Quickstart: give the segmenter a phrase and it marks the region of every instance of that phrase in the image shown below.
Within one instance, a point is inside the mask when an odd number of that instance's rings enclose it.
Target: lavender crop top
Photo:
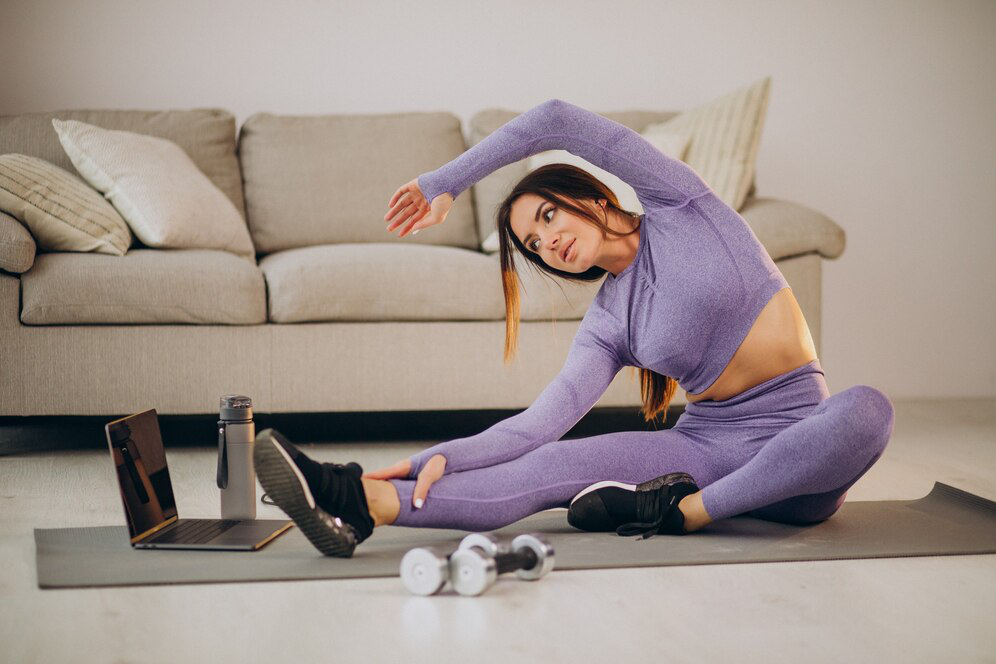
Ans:
[[[418,185],[429,202],[444,191],[456,196],[497,169],[545,150],[564,149],[619,177],[634,189],[644,209],[637,253],[632,263],[615,276],[608,272],[576,333],[563,368],[529,408],[473,436],[443,442],[411,457],[410,478],[416,477],[428,459],[438,453],[447,457],[446,474],[503,463],[562,437],[594,406],[623,365],[645,368],[673,378],[692,395],[702,393],[720,376],[770,297],[789,285],[744,218],[717,197],[689,165],[665,154],[624,125],[561,100],[550,99],[511,120],[464,153],[438,169],[418,176]]]

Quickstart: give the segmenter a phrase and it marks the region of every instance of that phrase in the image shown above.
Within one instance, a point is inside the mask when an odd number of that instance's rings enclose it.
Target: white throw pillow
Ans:
[[[622,209],[642,214],[644,211],[633,188],[616,176],[584,159],[565,150],[548,150],[530,156],[527,162],[527,173],[547,164],[564,163],[576,166],[594,176],[609,188],[616,196]],[[651,132],[645,131],[641,133],[644,138],[664,153],[681,160],[690,142],[690,135],[676,132],[658,130]],[[481,244],[482,252],[491,253],[499,251],[497,230],[494,230]]]
[[[53,119],[52,123],[63,147],[78,172],[110,201],[145,245],[156,248],[220,249],[244,256],[254,256],[254,249],[246,224],[233,204],[198,168],[182,148],[169,140],[137,133],[105,129],[78,121]]]
[[[133,239],[126,222],[108,201],[79,177],[45,160],[27,155],[11,153],[0,156],[0,209],[17,219],[29,229],[39,249],[49,251],[93,252],[122,256],[128,251]]]
[[[691,134],[691,141],[684,161],[696,171],[723,202],[739,212],[744,203],[754,178],[756,157],[770,94],[771,77],[766,77],[758,82],[678,115],[664,122],[645,127],[645,132],[664,131]]]

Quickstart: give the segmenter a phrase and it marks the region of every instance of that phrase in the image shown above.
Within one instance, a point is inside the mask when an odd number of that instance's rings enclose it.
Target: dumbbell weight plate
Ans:
[[[426,596],[435,594],[441,590],[449,577],[449,562],[445,554],[431,547],[414,548],[407,552],[401,561],[400,572],[403,583],[412,594]]]
[[[471,533],[463,538],[460,543],[458,549],[466,549],[476,547],[483,549],[490,557],[495,557],[499,554],[510,550],[506,547],[503,547],[495,536],[488,533]]]
[[[497,571],[497,565],[494,558],[491,554],[484,555],[476,548],[464,548],[458,550],[451,555],[449,560],[450,580],[453,587],[460,595],[469,596],[475,596],[479,595],[496,582],[498,576]]]
[[[554,569],[554,550],[551,543],[541,536],[529,534],[522,534],[512,540],[512,550],[516,552],[524,548],[532,549],[539,561],[530,569],[516,569],[516,574],[520,579],[529,580],[537,580]]]
[[[499,555],[510,551],[507,545],[502,545],[498,539],[490,533],[480,532],[466,535],[459,544],[458,552],[465,551],[457,557],[455,552],[451,557],[450,574],[452,586],[460,595],[473,596],[480,595],[497,580],[497,565],[493,559]],[[466,551],[475,548],[485,551],[485,556],[472,555]],[[455,557],[457,564],[452,564]]]

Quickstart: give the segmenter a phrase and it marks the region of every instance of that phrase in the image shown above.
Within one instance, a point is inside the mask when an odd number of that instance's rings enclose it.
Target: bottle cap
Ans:
[[[252,408],[252,401],[250,397],[242,395],[231,394],[220,397],[220,419],[227,421],[251,421],[253,417]]]

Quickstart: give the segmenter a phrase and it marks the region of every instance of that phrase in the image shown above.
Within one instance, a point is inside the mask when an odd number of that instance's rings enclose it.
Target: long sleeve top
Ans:
[[[439,453],[447,459],[445,474],[499,464],[518,457],[567,433],[596,403],[623,365],[645,368],[673,378],[692,395],[702,393],[720,376],[770,297],[789,285],[745,220],[721,200],[689,165],[665,154],[628,127],[564,101],[553,98],[517,116],[458,157],[438,169],[418,176],[418,184],[428,202],[446,191],[456,198],[462,191],[502,166],[546,150],[564,149],[619,177],[633,188],[643,207],[636,258],[616,276],[609,271],[577,330],[563,368],[528,408],[475,435],[443,442],[412,456],[409,477],[416,477],[428,459]]]

